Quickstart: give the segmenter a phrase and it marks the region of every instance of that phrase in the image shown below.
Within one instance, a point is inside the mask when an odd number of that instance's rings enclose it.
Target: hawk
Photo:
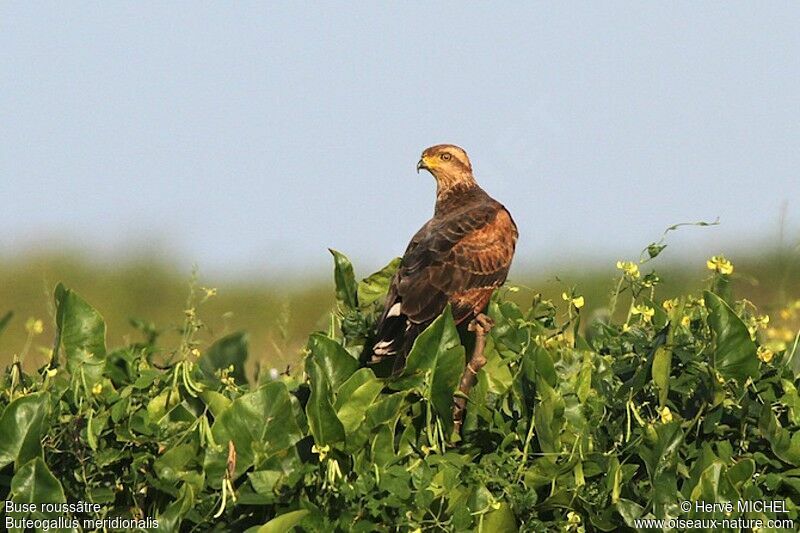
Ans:
[[[425,149],[417,165],[417,171],[427,170],[435,177],[437,189],[434,216],[411,238],[389,290],[384,310],[379,322],[370,362],[374,364],[390,358],[394,358],[393,373],[400,373],[416,337],[450,304],[456,324],[469,323],[477,319],[489,320],[482,314],[494,290],[503,284],[506,279],[515,249],[518,233],[514,221],[506,208],[487,194],[476,182],[468,156],[461,147],[443,144]]]

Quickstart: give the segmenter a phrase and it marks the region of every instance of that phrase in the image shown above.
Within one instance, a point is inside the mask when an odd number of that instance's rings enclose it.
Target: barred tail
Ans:
[[[378,326],[375,341],[368,364],[373,365],[392,359],[394,360],[392,373],[397,376],[405,366],[406,358],[418,334],[423,330],[424,326],[411,322],[406,315],[401,312],[401,304],[398,300],[387,311]]]

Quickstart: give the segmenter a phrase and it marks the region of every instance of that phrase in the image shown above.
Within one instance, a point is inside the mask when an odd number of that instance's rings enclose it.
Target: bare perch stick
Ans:
[[[471,389],[477,381],[477,374],[487,362],[484,353],[486,339],[486,335],[493,326],[493,321],[486,315],[480,312],[468,326],[468,331],[474,331],[476,335],[475,347],[472,355],[462,375],[459,386],[460,395],[454,397],[453,418],[455,433],[460,434],[467,402],[467,397]]]

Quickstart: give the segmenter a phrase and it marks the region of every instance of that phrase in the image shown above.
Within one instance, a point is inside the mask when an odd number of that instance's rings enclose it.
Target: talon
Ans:
[[[484,313],[480,313],[475,317],[475,321],[479,323],[484,329],[487,332],[494,327],[495,323],[493,319]]]
[[[468,331],[475,332],[480,335],[485,335],[493,328],[495,324],[493,320],[488,316],[482,313],[478,313],[474,318],[468,325]]]

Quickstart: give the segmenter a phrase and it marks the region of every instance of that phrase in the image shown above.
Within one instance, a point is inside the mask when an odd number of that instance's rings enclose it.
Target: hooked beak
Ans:
[[[417,171],[418,174],[422,168],[423,169],[429,170],[429,168],[426,164],[423,158],[421,158],[418,162],[416,167]]]

